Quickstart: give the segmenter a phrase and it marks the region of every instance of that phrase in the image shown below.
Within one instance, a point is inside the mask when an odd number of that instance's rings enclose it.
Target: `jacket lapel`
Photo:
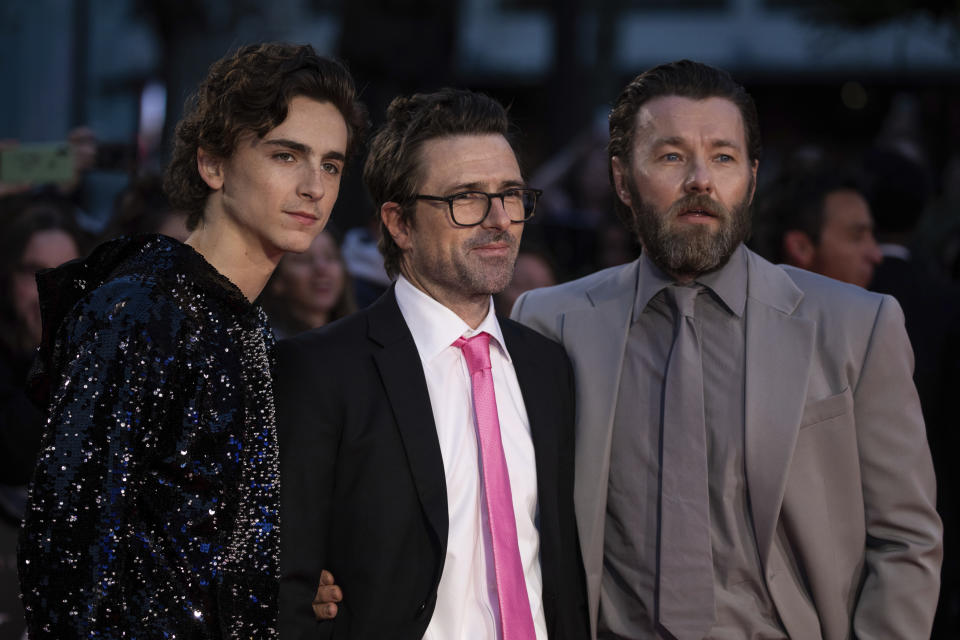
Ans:
[[[783,497],[787,474],[797,437],[803,409],[815,335],[815,324],[809,320],[792,315],[804,294],[784,271],[749,253],[749,280],[746,318],[745,439],[746,476],[757,543],[761,559],[766,567]]]
[[[416,488],[427,519],[437,536],[442,549],[446,549],[448,529],[448,509],[443,462],[424,374],[416,346],[397,304],[393,287],[369,308],[369,338],[382,347],[373,354],[403,442]]]
[[[623,359],[636,290],[636,284],[639,262],[635,261],[585,292],[591,306],[564,313],[561,332],[562,342],[573,363],[576,382],[577,418],[575,480],[575,508],[586,576],[591,620],[596,620],[600,584],[603,567],[603,545],[612,429]]]
[[[498,318],[500,325],[514,368],[522,395],[534,445],[537,480],[537,497],[539,502],[541,558],[559,558],[560,550],[557,546],[560,527],[556,495],[558,484],[558,469],[555,463],[558,457],[554,410],[557,404],[551,396],[556,390],[548,389],[544,382],[552,377],[549,372],[542,371],[541,362],[511,320]],[[554,567],[547,562],[542,562],[544,601],[555,597],[555,585],[551,579]]]

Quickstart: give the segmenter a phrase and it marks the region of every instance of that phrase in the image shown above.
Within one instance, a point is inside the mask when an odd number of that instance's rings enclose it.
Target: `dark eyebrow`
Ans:
[[[678,136],[672,136],[655,139],[653,147],[670,146],[681,146],[684,142],[682,138]]]
[[[311,147],[302,143],[287,139],[272,139],[268,140],[263,140],[264,144],[290,149],[309,156],[312,151]],[[337,151],[329,151],[321,157],[328,160],[333,160],[346,161],[345,153]]]
[[[465,191],[484,191],[482,183],[477,182],[472,182],[468,183],[459,183],[447,189],[451,193],[457,193]],[[508,189],[527,186],[523,181],[515,180],[508,180],[501,183],[500,191]]]
[[[718,148],[722,147],[726,148],[739,149],[740,145],[732,141],[727,140],[723,139],[718,139],[713,142],[711,146],[714,148]]]
[[[654,147],[669,146],[683,146],[685,142],[684,139],[678,136],[670,136],[657,139],[654,143]],[[711,142],[710,146],[713,148],[726,148],[739,149],[740,145],[732,141],[724,139],[718,139]]]
[[[286,148],[306,154],[310,153],[311,149],[309,146],[302,143],[287,139],[271,139],[269,140],[264,140],[263,143],[268,145]]]

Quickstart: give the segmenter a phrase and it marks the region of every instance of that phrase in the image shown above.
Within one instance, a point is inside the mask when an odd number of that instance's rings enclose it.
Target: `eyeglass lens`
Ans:
[[[491,205],[490,196],[482,192],[466,192],[451,201],[454,220],[460,224],[475,224],[484,219]],[[504,208],[510,220],[516,222],[524,221],[532,215],[536,201],[536,195],[533,191],[524,189],[516,189],[505,192],[502,199]]]

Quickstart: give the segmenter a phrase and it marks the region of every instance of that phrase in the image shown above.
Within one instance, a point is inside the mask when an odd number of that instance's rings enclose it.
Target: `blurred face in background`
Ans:
[[[314,326],[320,326],[328,320],[329,314],[343,294],[346,283],[346,272],[336,241],[329,232],[321,232],[307,250],[299,254],[288,254],[281,260],[272,284],[272,292],[276,297],[281,298],[289,305],[289,313],[299,320]]]
[[[823,216],[824,223],[820,233],[820,239],[815,249],[809,269],[827,276],[866,288],[872,279],[875,268],[882,260],[882,255],[877,245],[873,231],[873,222],[868,203],[861,194],[853,190],[838,190],[827,195],[824,201]]]
[[[65,262],[79,257],[79,250],[73,238],[67,232],[57,229],[37,231],[31,236],[24,249],[19,267],[13,276],[12,288],[14,299],[14,307],[19,321],[26,330],[33,346],[39,345],[41,338],[41,325],[39,299],[35,275],[38,270],[56,267]]]

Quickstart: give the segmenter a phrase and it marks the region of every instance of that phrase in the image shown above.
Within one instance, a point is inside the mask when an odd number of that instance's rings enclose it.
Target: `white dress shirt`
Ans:
[[[527,416],[518,381],[491,303],[489,312],[477,329],[473,330],[456,314],[400,276],[394,289],[400,310],[411,332],[422,362],[443,460],[447,492],[449,527],[445,560],[438,589],[437,604],[423,640],[496,639],[502,638],[491,542],[484,500],[469,371],[460,349],[451,345],[460,337],[468,338],[481,332],[491,334],[490,354],[501,434],[509,476],[521,558],[537,639],[547,640],[546,625],[542,604],[542,579],[539,561],[539,535],[537,527],[537,485],[534,450]]]

